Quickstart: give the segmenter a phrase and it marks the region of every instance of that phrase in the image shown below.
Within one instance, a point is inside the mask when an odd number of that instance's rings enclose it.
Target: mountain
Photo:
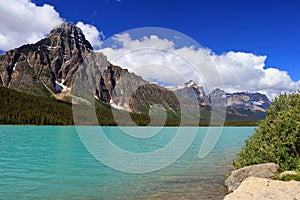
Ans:
[[[264,94],[256,93],[242,92],[232,93],[228,93],[218,88],[214,90],[209,94],[207,95],[202,87],[197,84],[193,81],[190,81],[181,86],[169,89],[175,93],[191,100],[198,103],[202,106],[201,110],[202,112],[205,110],[209,111],[211,106],[220,107],[226,107],[226,121],[255,121],[263,119],[266,117],[266,109],[269,108],[272,102]]]
[[[191,80],[188,82],[186,82],[183,86],[172,88],[168,88],[172,91],[179,95],[190,99],[195,102],[197,102],[201,105],[210,105],[209,100],[207,96],[204,91],[203,87],[198,85],[198,84]]]
[[[245,110],[256,111],[260,111],[265,112],[267,108],[269,108],[272,102],[268,99],[266,95],[258,93],[241,92],[233,93],[228,93],[220,89],[216,89],[208,96],[211,103],[213,99],[216,106],[217,105],[222,105],[226,104],[227,107]]]
[[[47,96],[52,93],[58,93],[70,90],[75,72],[79,67],[82,62],[85,55],[93,50],[92,46],[85,38],[81,30],[77,27],[70,23],[63,23],[62,25],[52,30],[47,37],[34,44],[25,45],[1,55],[0,58],[0,83],[5,87],[34,95]]]
[[[101,53],[94,52],[92,46],[86,39],[81,29],[70,23],[64,23],[50,31],[48,36],[34,44],[28,44],[12,50],[0,55],[0,86],[38,97],[38,96],[49,97],[71,103],[71,97],[75,105],[88,98],[85,96],[79,96],[78,90],[98,100],[97,106],[103,107],[103,103],[123,112],[123,110],[141,115],[133,115],[137,119],[144,119],[139,124],[144,124],[146,120],[143,114],[148,114],[161,109],[166,111],[168,116],[169,124],[178,124],[178,119],[188,118],[192,121],[202,120],[209,121],[211,114],[211,105],[227,105],[227,120],[244,120],[244,121],[261,119],[265,116],[264,111],[271,103],[266,96],[257,93],[253,94],[249,93],[235,93],[231,94],[219,89],[214,90],[211,94],[207,95],[202,87],[191,81],[187,82],[181,87],[167,89],[159,85],[148,82],[141,77],[109,62],[106,56]],[[105,124],[112,124],[110,117],[107,117]],[[170,117],[175,120],[170,122]],[[161,111],[157,111],[159,116]],[[39,118],[35,115],[35,119]],[[111,115],[106,114],[106,117]]]
[[[73,109],[80,109],[82,105],[76,105],[63,101],[41,96],[37,97],[32,95],[25,94],[25,93],[3,87],[0,87],[0,124],[20,124],[47,125],[74,125],[73,116]],[[105,126],[110,126],[117,125],[114,119],[112,112],[113,108],[108,105],[101,102],[102,101],[96,101],[96,112],[98,121],[100,125]],[[133,113],[129,113],[134,122],[139,125],[142,126],[148,125],[150,121],[149,116]],[[179,120],[167,118],[165,125],[170,126],[179,126]],[[128,113],[125,111],[119,110],[115,110],[118,114],[120,116],[127,119]],[[83,125],[99,125],[97,124],[92,124],[83,117],[84,121],[79,123]],[[123,125],[135,125],[127,123]]]
[[[86,39],[80,28],[71,23],[64,23],[53,29],[47,37],[34,44],[25,45],[0,55],[0,85],[15,90],[38,96],[53,96],[58,99],[67,100],[71,98],[74,82],[77,76],[80,72],[82,76],[82,85],[88,85],[95,82],[93,90],[95,96],[98,100],[111,105],[116,108],[123,109],[140,113],[148,113],[149,108],[155,104],[163,104],[165,109],[171,109],[180,110],[177,100],[172,93],[168,90],[155,84],[151,84],[140,77],[108,62],[106,57],[101,53],[94,53],[91,45]],[[133,92],[140,99],[134,99],[132,96]],[[139,95],[138,90],[143,90],[143,95]]]
[[[126,69],[122,69],[121,67],[110,64],[107,68],[103,70],[102,75],[105,85],[108,90],[111,97],[110,102],[109,102],[112,107],[138,113],[144,113],[148,114],[149,109],[154,105],[158,104],[163,106],[166,110],[172,109],[177,110],[181,109],[174,94],[168,90],[158,85],[146,81],[141,77],[133,73],[131,73]]]
[[[204,90],[203,87],[198,85],[198,84],[191,80],[191,81],[187,82],[182,86],[177,87],[173,88],[170,88],[170,90],[181,96],[188,98],[195,102],[197,102],[201,105],[206,106],[218,106],[231,108],[238,109],[254,111],[260,111],[265,112],[268,107],[269,109],[271,102],[266,95],[258,93],[241,92],[233,93],[228,93],[218,88],[214,90],[209,94],[207,95]]]

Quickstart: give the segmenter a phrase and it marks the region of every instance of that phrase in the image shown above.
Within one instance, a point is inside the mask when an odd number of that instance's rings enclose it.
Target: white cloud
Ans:
[[[38,6],[29,0],[0,0],[0,50],[6,51],[11,49],[16,48],[24,44],[34,43],[43,38],[56,26],[64,22],[64,19],[61,18],[59,13],[55,10],[53,6],[46,4],[42,6]],[[78,22],[77,24],[83,31],[87,38],[95,48],[99,48],[101,44],[100,40],[102,36],[103,38],[103,33],[98,31],[97,28],[91,25]]]
[[[288,73],[274,68],[265,68],[265,62],[268,56],[261,56],[250,53],[240,52],[228,52],[221,55],[216,55],[212,50],[203,48],[185,47],[177,48],[175,43],[171,40],[161,38],[155,35],[150,36],[139,39],[132,39],[129,34],[122,34],[117,36],[113,39],[119,43],[115,48],[107,48],[102,50],[110,61],[137,73],[149,80],[158,81],[163,81],[171,85],[181,85],[182,83],[191,79],[206,87],[208,89],[215,87],[222,87],[228,91],[258,91],[266,93],[269,97],[273,97],[280,92],[299,89],[300,85],[300,81],[296,82],[292,80]],[[60,16],[53,6],[46,4],[42,6],[37,6],[29,0],[0,0],[0,49],[5,51],[29,43],[33,43],[44,37],[52,29],[64,21]],[[96,27],[79,21],[77,24],[83,31],[87,38],[96,49],[101,46],[101,40],[104,36]],[[217,74],[220,74],[225,85],[221,84]],[[175,40],[181,38],[176,35]]]
[[[88,41],[90,42],[93,47],[97,49],[97,48],[101,47],[101,43],[100,39],[103,38],[104,38],[104,36],[103,32],[100,32],[95,26],[88,24],[84,24],[84,23],[79,21],[76,25],[77,26],[83,31],[83,33]]]
[[[0,0],[0,49],[5,51],[19,46],[28,43],[33,43],[44,37],[52,28],[58,25],[64,21],[55,10],[53,6],[46,4],[42,6],[37,6],[30,1],[26,0]]]
[[[210,49],[190,47],[185,47],[176,48],[174,42],[167,39],[162,39],[155,35],[150,36],[139,39],[132,39],[128,32],[121,35],[116,35],[113,39],[118,44],[112,47],[99,50],[104,53],[112,63],[127,68],[150,81],[161,81],[171,85],[180,85],[189,80],[193,80],[204,86],[209,91],[216,87],[221,87],[229,92],[239,91],[260,92],[267,94],[272,99],[281,92],[299,89],[300,81],[294,82],[287,72],[272,68],[265,68],[265,63],[267,56],[256,55],[252,53],[238,52],[228,52],[221,55],[214,54]],[[221,77],[222,83],[218,77],[218,73]]]
[[[267,94],[270,98],[274,98],[276,96],[281,92],[299,89],[300,83],[292,80],[288,73],[275,68],[265,68],[265,63],[268,56],[259,56],[251,53],[237,52],[229,52],[222,55],[213,55],[211,56],[222,76],[226,87],[232,90],[236,89],[240,90],[253,91],[259,91]]]

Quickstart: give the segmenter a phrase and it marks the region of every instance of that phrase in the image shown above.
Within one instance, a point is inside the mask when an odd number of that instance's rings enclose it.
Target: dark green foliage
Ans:
[[[55,100],[45,97],[37,97],[18,92],[14,90],[8,89],[0,86],[0,124],[24,124],[47,125],[66,125],[73,124],[72,112],[72,108],[70,104],[60,101]]]
[[[288,175],[284,176],[279,180],[286,181],[295,180],[296,181],[300,181],[300,174],[296,174],[298,175]]]
[[[74,125],[72,109],[71,99],[64,99],[64,101],[56,100],[53,95],[49,97],[35,96],[30,95],[6,88],[0,86],[0,124],[10,124],[55,125]],[[146,114],[130,113],[120,110],[116,110],[110,107],[110,106],[99,101],[96,101],[96,112],[99,124],[105,126],[128,125],[135,126],[133,125],[146,126],[150,123],[150,117]],[[211,114],[211,109],[207,106],[200,106],[200,120],[191,114],[190,119],[185,120],[185,124],[181,124],[181,115],[180,111],[174,111],[168,110],[167,113],[168,118],[166,119],[165,126],[178,126],[183,125],[187,126],[192,125],[199,124],[199,126],[208,126]],[[256,121],[240,121],[244,119],[242,117],[238,120],[229,120],[225,122],[225,125],[231,126],[248,125],[256,125]],[[86,116],[83,114],[81,123],[84,125],[99,125],[97,124],[90,124]],[[113,109],[115,114],[117,114],[120,119],[116,124],[115,117],[112,112]],[[132,120],[135,123],[128,123]],[[78,109],[82,109],[79,106]]]
[[[62,101],[56,100],[54,96],[49,97],[33,96],[13,90],[5,88],[0,86],[0,124],[17,124],[40,125],[74,125],[73,118],[72,107],[71,103],[69,103]],[[98,101],[96,101],[96,112],[99,124],[105,126],[111,126],[120,125],[115,122],[115,120],[111,110],[112,108],[108,105]],[[150,123],[150,119],[148,115],[144,114],[131,113],[129,115],[136,124],[140,126],[145,126]],[[129,121],[127,112],[123,111],[113,110],[119,115],[125,123],[121,125],[136,125],[134,124],[125,124]],[[180,119],[168,118],[166,122],[166,126],[179,126]],[[94,125],[86,122],[86,116],[83,116],[82,125]],[[78,106],[77,109],[81,109]]]
[[[287,170],[292,170],[299,168],[300,144],[300,93],[292,93],[291,95],[283,94],[276,98],[271,107],[267,111],[267,116],[265,120],[261,121],[258,128],[255,132],[245,143],[245,145],[237,157],[233,162],[234,168],[239,168],[250,165],[268,162],[274,162],[279,164],[282,169]]]
[[[240,121],[226,120],[224,124],[226,126],[258,126],[259,122],[260,121]]]

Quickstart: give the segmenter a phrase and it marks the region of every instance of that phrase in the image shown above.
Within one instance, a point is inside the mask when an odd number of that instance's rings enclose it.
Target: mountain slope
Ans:
[[[203,87],[200,86],[196,83],[191,80],[190,81],[185,83],[184,86],[172,88],[169,89],[172,91],[173,91],[179,95],[190,99],[195,102],[197,102],[201,105],[209,105],[209,101],[206,94],[205,93]]]
[[[78,106],[80,105],[75,105],[59,100],[42,96],[38,97],[19,92],[14,90],[3,87],[0,87],[0,124],[16,124],[49,125],[73,125],[73,119],[72,106]],[[136,125],[128,122],[126,111],[120,110],[115,110],[108,105],[97,101],[96,104],[96,110],[99,125],[105,126],[113,126],[117,125],[113,116],[112,111],[117,112],[119,116],[125,118],[123,125]],[[188,126],[197,124],[206,126],[209,125],[210,112],[209,107],[203,107],[201,110],[201,120],[190,123],[181,123],[180,119],[176,116],[171,116],[167,118],[164,124],[166,126],[176,126],[183,125]],[[130,113],[130,116],[137,125],[144,126],[150,124],[150,119],[148,115],[142,114]],[[251,121],[250,123],[245,120],[234,120],[229,116],[225,125],[257,125]],[[98,124],[90,124],[86,121],[82,121],[82,125],[98,125]],[[152,126],[157,124],[151,122]],[[162,125],[160,121],[158,125]]]
[[[146,92],[166,97],[170,96],[170,92],[163,88],[149,83],[133,73],[129,73],[128,70],[115,66],[108,62],[106,56],[100,53],[95,53],[90,43],[86,40],[84,35],[80,29],[71,23],[65,23],[53,29],[47,37],[34,44],[29,44],[0,55],[0,85],[19,91],[38,96],[48,96],[52,95],[59,99],[68,99],[65,97],[71,97],[74,82],[79,71],[83,75],[81,84],[92,86],[94,95],[98,100],[116,107],[141,113],[146,109],[141,107],[149,108],[153,103],[158,103],[164,105],[166,109],[172,108],[169,104],[176,105],[176,99],[170,97],[166,102],[163,97],[157,102],[149,101],[148,97],[140,96],[138,101],[131,97],[133,93],[141,88]],[[179,110],[179,107],[173,107]]]
[[[56,100],[46,97],[37,97],[23,93],[18,92],[12,89],[0,87],[0,124],[23,124],[46,125],[69,125],[73,124],[72,106],[68,103],[61,101]]]
[[[256,111],[260,111],[265,112],[267,108],[269,108],[271,104],[271,102],[267,97],[266,95],[258,93],[241,92],[233,93],[228,93],[220,89],[215,89],[210,95],[209,93],[209,98],[210,102],[213,98],[215,102],[215,105],[220,105],[225,103],[227,107],[232,108],[245,110]]]
[[[61,92],[63,89],[62,84],[67,88],[71,87],[73,75],[76,71],[82,62],[84,55],[91,51],[93,49],[89,42],[88,42],[80,29],[70,23],[65,23],[51,31],[49,35],[44,39],[34,44],[29,44],[10,51],[0,56],[0,77],[3,86],[35,95],[40,95],[47,96],[50,94],[44,91],[50,90],[54,93]]]
[[[15,90],[36,96],[52,97],[69,102],[71,98],[75,96],[73,87],[77,79],[79,87],[90,95],[93,101],[95,98],[99,100],[98,105],[109,105],[115,108],[141,114],[137,118],[144,118],[140,116],[147,115],[153,106],[161,105],[169,117],[178,121],[182,115],[186,118],[196,121],[200,118],[204,120],[208,121],[210,116],[210,107],[212,100],[223,102],[223,92],[219,97],[216,91],[207,97],[202,87],[193,82],[186,83],[184,87],[170,90],[148,82],[141,77],[118,66],[115,66],[108,62],[106,56],[101,53],[94,52],[92,47],[80,29],[71,23],[64,23],[51,31],[47,37],[34,44],[25,45],[0,55],[0,86]],[[224,94],[231,103],[229,107],[235,108],[227,111],[228,115],[231,119],[246,119],[249,114],[243,110],[249,107],[265,109],[270,104],[264,103],[265,99],[258,95],[249,98],[245,93],[243,99],[250,99],[244,102],[239,98],[242,94],[230,96],[226,93]],[[201,112],[199,117],[199,108]]]
[[[252,121],[264,119],[266,115],[266,109],[270,107],[271,102],[265,95],[258,93],[250,93],[242,92],[232,93],[228,93],[218,88],[214,90],[208,95],[206,95],[204,89],[193,81],[190,81],[181,86],[169,89],[179,95],[198,103],[204,107],[206,106],[211,107],[209,106],[222,107],[226,107],[226,119],[236,121]]]

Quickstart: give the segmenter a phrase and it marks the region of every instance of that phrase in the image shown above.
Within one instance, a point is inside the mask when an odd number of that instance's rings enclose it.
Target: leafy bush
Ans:
[[[270,162],[274,162],[280,165],[281,168],[285,170],[293,170],[299,168],[300,146],[300,96],[299,92],[288,94],[282,94],[274,100],[273,104],[267,111],[267,115],[266,119],[260,122],[259,126],[255,131],[255,132],[249,139],[245,141],[245,144],[241,152],[239,153],[237,158],[233,161],[233,165],[236,169],[255,164]]]
[[[281,178],[280,180],[287,181],[293,180],[298,181],[300,181],[300,174],[296,174],[298,175],[287,175]]]

